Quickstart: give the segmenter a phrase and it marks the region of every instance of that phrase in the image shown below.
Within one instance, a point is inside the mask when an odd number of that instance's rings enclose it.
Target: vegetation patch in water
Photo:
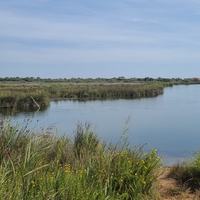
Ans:
[[[45,107],[49,105],[50,99],[62,98],[73,99],[105,99],[128,98],[135,98],[154,97],[163,93],[163,86],[160,84],[142,84],[138,85],[126,84],[117,84],[112,85],[96,84],[83,84],[79,85],[67,84],[52,84],[44,83],[46,84],[36,85],[22,84],[16,85],[10,84],[2,85],[5,87],[0,87],[0,108],[24,108]]]
[[[200,79],[198,78],[182,79],[178,78],[174,79],[164,78],[160,78],[155,79],[147,77],[143,78],[131,78],[127,79],[123,77],[113,78],[107,79],[103,78],[91,79],[93,78],[85,79],[78,78],[64,79],[45,79],[29,77],[23,78],[15,77],[7,78],[0,78],[0,108],[27,108],[46,107],[50,104],[50,99],[61,98],[84,100],[95,99],[111,99],[122,98],[127,99],[151,97],[155,97],[163,93],[164,87],[183,84],[200,84]]]

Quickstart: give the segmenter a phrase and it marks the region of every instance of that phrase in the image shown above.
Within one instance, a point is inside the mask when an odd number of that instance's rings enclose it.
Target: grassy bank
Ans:
[[[0,191],[0,196],[2,200],[6,199],[25,199],[23,200],[35,199],[44,200],[48,199],[55,200],[65,199],[80,200],[78,199],[93,200],[133,200],[152,199],[156,200],[167,199],[199,199],[200,195],[199,188],[200,190],[200,154],[198,151],[191,161],[183,163],[179,163],[169,168],[162,168],[161,158],[157,156],[157,152],[155,149],[145,152],[142,146],[138,147],[130,148],[125,134],[125,130],[118,142],[114,144],[101,141],[98,137],[95,132],[91,131],[90,125],[86,123],[84,126],[80,124],[78,125],[73,138],[69,138],[66,136],[58,137],[52,127],[46,129],[38,132],[34,129],[29,129],[29,119],[25,122],[23,127],[19,128],[19,124],[13,124],[7,119],[0,121],[0,180],[1,184]],[[168,171],[167,176],[163,178],[162,171]]]
[[[191,160],[187,162],[178,163],[171,167],[168,177],[171,178],[175,179],[180,186],[186,190],[187,189],[188,189],[192,192],[195,192],[195,190],[199,190],[200,188],[200,152],[197,152]]]
[[[28,125],[21,128],[16,124],[11,124],[9,120],[0,120],[0,178],[1,184],[0,193],[1,199],[58,199],[72,199],[76,200],[85,199],[107,200],[126,199],[136,199],[140,200],[145,199],[156,199],[157,195],[154,186],[155,181],[158,176],[157,170],[160,166],[160,158],[157,156],[155,148],[148,152],[144,152],[142,147],[131,149],[128,145],[124,132],[117,144],[113,144],[102,142],[94,132],[90,131],[90,124],[78,125],[73,139],[66,137],[68,136],[58,137],[53,131],[53,129],[47,129],[39,133],[28,129]]]

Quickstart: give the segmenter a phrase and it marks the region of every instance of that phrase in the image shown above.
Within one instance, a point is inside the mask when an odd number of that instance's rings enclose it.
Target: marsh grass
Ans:
[[[126,84],[116,84],[112,85],[98,84],[62,84],[46,83],[34,85],[31,85],[23,83],[16,85],[11,84],[3,85],[5,87],[1,87],[2,82],[0,85],[0,108],[31,108],[38,107],[37,104],[42,108],[48,106],[50,102],[50,99],[62,98],[83,100],[94,99],[131,98],[135,98],[154,97],[159,95],[163,93],[164,86],[158,83],[142,84],[138,85]]]
[[[179,185],[181,185],[183,189],[189,189],[191,193],[192,192],[196,192],[195,191],[200,189],[200,153],[198,150],[194,156],[192,160],[186,162],[180,163],[177,164],[172,167],[168,176],[171,178],[175,179]]]
[[[105,200],[124,199],[139,199],[153,199],[155,194],[153,189],[155,180],[158,176],[157,169],[160,165],[160,158],[156,155],[157,151],[153,149],[148,152],[144,152],[142,147],[140,148],[136,147],[132,149],[128,146],[124,131],[120,140],[117,144],[110,144],[101,141],[93,131],[88,123],[84,125],[79,124],[75,132],[74,139],[69,138],[66,136],[58,137],[53,129],[46,129],[39,133],[33,129],[29,131],[28,122],[23,128],[19,128],[19,124],[13,124],[7,119],[0,121],[0,180],[1,184],[0,191],[0,195],[1,199],[58,199],[70,199],[74,200],[87,199]]]

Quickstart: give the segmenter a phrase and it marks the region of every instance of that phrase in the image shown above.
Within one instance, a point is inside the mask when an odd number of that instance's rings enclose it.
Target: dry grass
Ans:
[[[156,187],[158,191],[160,196],[160,200],[199,200],[200,198],[200,190],[196,190],[195,192],[191,192],[191,189],[184,185],[180,185],[175,179],[171,178],[168,176],[170,172],[171,169],[169,168],[162,168],[161,175],[157,180],[156,183]]]

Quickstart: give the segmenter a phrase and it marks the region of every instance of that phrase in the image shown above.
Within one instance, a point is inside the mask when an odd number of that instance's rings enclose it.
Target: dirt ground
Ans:
[[[158,190],[160,195],[160,199],[163,200],[200,200],[200,192],[199,190],[194,193],[191,193],[190,189],[183,186],[178,185],[175,180],[167,177],[168,174],[170,169],[168,168],[163,168],[161,174],[156,183],[156,187]]]

